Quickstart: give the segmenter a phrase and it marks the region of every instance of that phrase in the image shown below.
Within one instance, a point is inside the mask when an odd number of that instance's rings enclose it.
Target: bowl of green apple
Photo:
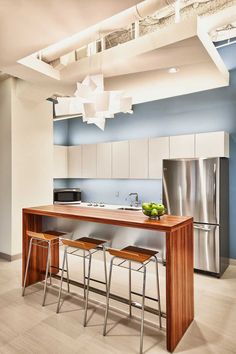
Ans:
[[[147,216],[151,219],[158,220],[160,220],[161,216],[162,216],[166,213],[166,209],[164,205],[160,203],[150,202],[145,202],[143,203],[142,204],[142,210],[143,214]]]

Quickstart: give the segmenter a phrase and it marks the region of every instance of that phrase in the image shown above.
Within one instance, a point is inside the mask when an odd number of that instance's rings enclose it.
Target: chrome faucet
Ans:
[[[132,207],[136,206],[134,207],[138,207],[139,203],[139,199],[138,194],[137,192],[131,192],[131,194],[130,192],[128,196],[130,199],[130,206]],[[130,197],[135,196],[135,198],[133,201],[132,198]]]

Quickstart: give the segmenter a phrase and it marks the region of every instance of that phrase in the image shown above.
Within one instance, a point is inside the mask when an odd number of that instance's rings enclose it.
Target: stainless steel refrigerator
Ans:
[[[176,215],[194,216],[194,268],[199,271],[208,272],[219,277],[224,272],[228,265],[229,261],[229,229],[228,225],[229,213],[228,207],[229,193],[228,187],[229,183],[228,158],[202,158],[200,159],[172,159],[163,161],[163,202],[166,207],[169,214]]]

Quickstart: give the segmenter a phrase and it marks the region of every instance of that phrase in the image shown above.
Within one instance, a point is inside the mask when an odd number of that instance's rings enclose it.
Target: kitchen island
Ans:
[[[182,337],[194,318],[193,272],[193,217],[188,217],[165,215],[159,220],[150,220],[140,212],[134,211],[99,209],[94,208],[92,209],[74,206],[50,205],[23,209],[23,253],[22,272],[24,276],[29,243],[29,239],[27,235],[27,231],[43,232],[45,226],[44,219],[47,218],[67,219],[91,223],[113,225],[121,228],[128,228],[141,229],[154,232],[163,231],[166,236],[166,324],[167,350],[173,352]],[[47,253],[45,249],[37,247],[33,247],[29,271],[26,285],[27,286],[44,279]],[[59,263],[59,248],[57,244],[52,249],[52,265],[55,273],[58,273]]]

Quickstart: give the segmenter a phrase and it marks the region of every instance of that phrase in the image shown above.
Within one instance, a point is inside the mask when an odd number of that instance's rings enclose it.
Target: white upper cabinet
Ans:
[[[129,178],[129,159],[130,161],[129,154],[129,142],[127,141],[122,141],[118,142],[113,142],[112,145],[112,178]]]
[[[189,135],[170,136],[170,158],[194,158],[195,156],[195,137],[194,133]]]
[[[68,176],[68,161],[67,150],[67,146],[54,145],[54,156],[53,160],[54,168],[54,178],[67,178]]]
[[[162,179],[162,163],[163,159],[174,158],[229,157],[229,134],[223,131],[213,132],[155,138],[93,144],[66,147],[66,146],[54,145],[54,178],[102,178],[107,179],[111,178],[124,179]]]
[[[148,178],[148,139],[140,139],[136,140],[132,140],[129,142],[130,146],[130,176],[128,177],[135,179],[144,179]]]
[[[149,141],[149,178],[152,179],[161,179],[162,177],[162,163],[163,159],[169,159],[170,155],[169,147],[170,143],[169,141],[169,137],[160,137],[158,138],[150,138]]]
[[[82,147],[80,146],[71,146],[69,147],[68,148],[68,178],[81,178],[82,176]]]
[[[223,131],[218,131],[220,132],[215,132],[196,134],[196,157],[229,157],[229,134]]]
[[[97,145],[95,144],[89,144],[87,145],[82,145],[82,178],[96,178],[97,176]]]
[[[110,143],[99,143],[101,144],[97,144],[97,178],[111,178],[112,176],[112,144]]]

